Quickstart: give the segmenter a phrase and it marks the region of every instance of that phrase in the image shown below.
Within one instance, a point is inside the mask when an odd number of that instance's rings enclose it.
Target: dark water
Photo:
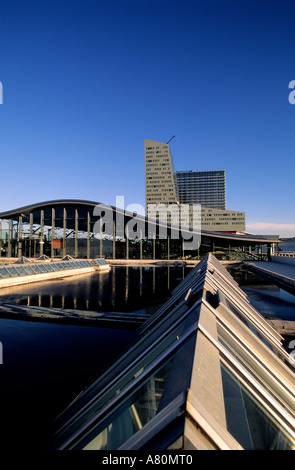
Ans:
[[[66,405],[119,355],[136,337],[136,332],[124,330],[123,335],[120,330],[114,330],[103,328],[80,327],[69,325],[63,325],[24,321],[0,319],[0,336],[3,347],[3,363],[0,367],[0,394],[1,430],[0,449],[4,450],[8,447],[35,449],[42,448],[45,444],[52,420]]]
[[[57,414],[120,355],[138,337],[135,331],[96,327],[78,326],[5,319],[0,319],[0,338],[3,348],[3,362],[0,366],[0,406],[1,420],[0,451],[9,448],[41,449],[46,447],[52,421]],[[104,311],[129,312],[140,311],[151,313],[157,309],[169,295],[172,289],[181,281],[188,271],[182,268],[134,268],[116,267],[108,273],[82,276],[60,281],[34,284],[3,290],[0,301],[11,302],[28,305],[36,305]]]
[[[141,311],[149,314],[154,312],[165,299],[169,297],[171,290],[179,284],[191,268],[179,267],[123,267],[112,267],[111,271],[103,273],[96,273],[57,280],[53,282],[47,282],[35,284],[28,284],[23,286],[4,289],[1,290],[0,302],[2,301],[25,305],[107,312],[124,312]]]

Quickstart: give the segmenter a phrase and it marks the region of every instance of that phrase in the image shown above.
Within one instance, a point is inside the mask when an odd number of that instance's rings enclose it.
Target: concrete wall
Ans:
[[[95,271],[95,267],[84,267],[86,268],[72,269],[52,272],[32,275],[22,276],[10,278],[2,279],[0,281],[0,288],[13,286],[43,281],[54,280],[60,278],[71,276],[79,275],[93,272]]]

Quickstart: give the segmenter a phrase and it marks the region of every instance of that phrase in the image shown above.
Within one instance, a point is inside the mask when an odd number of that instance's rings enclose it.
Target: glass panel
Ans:
[[[38,274],[42,272],[39,266],[35,265],[33,265],[29,267],[33,270],[34,273]]]
[[[41,264],[39,265],[38,266],[40,270],[40,271],[44,273],[44,272],[48,272],[45,266],[46,265]]]
[[[294,403],[286,389],[275,380],[275,377],[270,375],[267,371],[262,361],[259,363],[253,355],[251,351],[243,349],[242,344],[227,331],[224,327],[219,324],[217,324],[218,339],[220,343],[224,345],[226,348],[242,365],[280,404],[282,406],[292,412],[294,407]]]
[[[146,424],[156,415],[168,375],[171,367],[172,359],[163,366],[151,377],[146,382],[142,384],[112,412],[109,416],[104,419],[102,423],[92,430],[88,436],[84,438],[77,448],[82,448],[85,450],[109,450],[118,448],[129,438]]]
[[[180,318],[179,323],[176,321],[171,330],[157,338],[146,348],[144,352],[140,349],[136,357],[133,353],[132,363],[123,358],[121,362],[119,361],[116,366],[117,376],[115,380],[113,373],[110,377],[110,383],[107,385],[107,375],[104,379],[106,384],[102,389],[99,381],[83,398],[83,394],[80,398],[80,407],[84,408],[84,412],[76,417],[71,424],[66,434],[78,431],[80,427],[85,425],[85,420],[90,419],[106,406],[110,401],[115,400],[119,392],[122,393],[127,387],[131,387],[132,382],[138,377],[155,361],[164,356],[170,350],[169,355],[174,348],[179,346],[182,336],[196,323],[196,314],[193,312],[185,318],[186,313]],[[184,368],[187,366],[184,363]]]
[[[55,271],[54,270],[50,264],[47,264],[46,267],[49,272]]]
[[[19,274],[15,268],[13,267],[10,267],[6,268],[9,273],[10,273],[12,277],[18,277],[19,275]]]
[[[64,268],[66,269],[70,269],[70,266],[68,262],[64,262]]]
[[[251,322],[247,320],[247,318],[243,315],[226,299],[226,305],[247,327],[252,333],[264,343],[267,347],[289,367],[292,369],[292,366],[281,353],[273,344],[271,344],[269,340],[261,334],[261,332],[256,329]]]
[[[223,362],[221,364],[222,378],[227,425],[227,429],[232,435],[242,446],[245,450],[294,450],[294,441],[287,431],[277,420],[253,394],[229,369]]]
[[[1,271],[2,277],[4,278],[8,278],[12,277],[11,273],[9,271],[8,272],[6,268],[3,268]]]
[[[24,274],[28,274],[30,275],[35,274],[35,273],[31,266],[25,266],[22,268],[20,268],[24,270]]]
[[[58,269],[58,268],[55,263],[51,263],[53,264],[50,264],[50,268],[51,267],[53,271],[57,271]]]
[[[20,275],[22,276],[26,276],[28,273],[25,271],[23,266],[18,266],[17,269]]]

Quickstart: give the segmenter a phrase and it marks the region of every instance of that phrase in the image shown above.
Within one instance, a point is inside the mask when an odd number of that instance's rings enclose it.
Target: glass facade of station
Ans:
[[[192,258],[199,259],[209,252],[213,252],[219,259],[260,259],[268,256],[274,245],[279,240],[269,237],[260,237],[236,235],[204,231],[200,235],[200,245],[194,249],[186,249],[184,241],[191,233],[178,230],[173,230],[168,226],[164,235],[157,223],[151,224],[143,216],[134,222],[133,214],[127,213],[121,210],[106,206],[107,219],[109,223],[107,230],[103,218],[105,214],[95,215],[95,203],[83,201],[54,201],[35,205],[1,214],[2,228],[0,236],[1,256],[9,258],[25,256],[29,258],[36,258],[45,255],[52,259],[62,257],[68,254],[74,258],[85,259],[101,258],[112,259],[152,259],[169,260],[188,259]]]

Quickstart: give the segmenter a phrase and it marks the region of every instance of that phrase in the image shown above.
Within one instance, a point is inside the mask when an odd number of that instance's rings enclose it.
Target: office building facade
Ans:
[[[166,204],[174,203],[178,201],[178,197],[176,175],[174,164],[173,156],[168,144],[145,139],[144,143],[145,149],[145,192],[146,212],[149,204],[159,204],[159,202]]]
[[[225,170],[203,171],[195,172],[189,171],[175,172],[173,156],[168,144],[145,139],[145,190],[146,216],[154,219],[158,219],[168,223],[173,223],[173,219],[163,206],[167,205],[190,206],[189,213],[184,225],[188,227],[200,227],[204,230],[220,232],[244,232],[246,227],[245,212],[226,210]],[[197,205],[201,208],[197,217],[201,217],[199,221],[194,217],[192,208]]]
[[[203,207],[221,209],[226,209],[226,193],[225,170],[214,170],[210,171],[176,171],[179,200],[180,203],[201,204]]]

